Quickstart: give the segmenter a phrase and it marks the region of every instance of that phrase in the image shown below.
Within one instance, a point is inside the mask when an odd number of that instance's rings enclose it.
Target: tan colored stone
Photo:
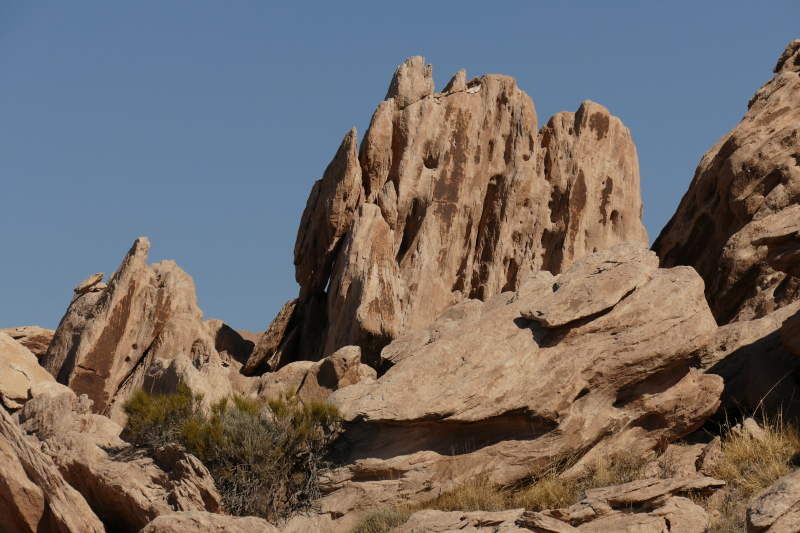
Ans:
[[[31,398],[45,392],[59,393],[69,389],[57,383],[49,373],[40,366],[36,357],[30,350],[4,333],[0,332],[0,400],[9,409],[16,409],[21,407]]]
[[[717,376],[700,374],[689,367],[689,356],[712,339],[716,326],[702,295],[703,282],[692,269],[683,267],[668,270],[652,268],[650,252],[642,245],[623,244],[610,250],[645,272],[647,280],[604,314],[585,318],[551,330],[519,316],[521,311],[550,296],[561,277],[536,276],[519,294],[475,320],[467,322],[415,350],[377,380],[358,383],[335,392],[329,399],[350,422],[345,433],[353,445],[348,464],[331,475],[331,494],[323,500],[323,510],[340,514],[406,498],[412,501],[433,497],[469,476],[486,473],[494,483],[507,484],[522,478],[577,450],[589,450],[575,468],[579,469],[597,458],[629,449],[635,444],[644,451],[671,441],[696,429],[717,407],[723,381]],[[597,259],[591,255],[575,262],[571,268],[580,271]],[[358,481],[366,477],[377,477],[379,481]]]
[[[363,189],[361,181],[361,168],[358,161],[357,133],[354,127],[344,138],[333,160],[326,169],[322,178],[315,183],[303,214],[298,232],[294,251],[297,282],[301,285],[300,302],[305,303],[309,297],[324,292],[330,276],[339,242],[348,229],[352,220],[354,211],[363,200]]]
[[[35,326],[26,326],[23,327],[0,329],[0,333],[5,333],[18,342],[30,350],[37,358],[41,358],[46,352],[56,330],[51,330]]]
[[[94,286],[101,282],[104,277],[104,273],[98,273],[91,276],[79,284],[74,290],[76,295],[80,295],[90,291]]]
[[[324,196],[321,181],[313,187],[297,242],[316,242],[320,248],[314,260],[334,263],[329,292],[324,293],[328,269],[311,268],[307,254],[296,255],[297,276],[302,288],[295,316],[279,342],[270,343],[281,357],[271,370],[297,360],[317,361],[348,345],[360,346],[364,362],[376,368],[381,350],[394,339],[427,327],[445,310],[466,299],[486,301],[499,294],[516,291],[530,275],[545,268],[559,274],[584,255],[633,239],[648,242],[642,223],[637,155],[628,130],[602,106],[585,101],[576,113],[560,113],[538,134],[536,113],[531,99],[507,76],[488,75],[466,82],[466,72],[460,71],[442,92],[435,95],[430,66],[417,56],[398,67],[385,100],[377,107],[359,150],[363,196],[337,250],[331,235],[340,236],[341,217],[330,217],[329,228],[312,235],[307,228]],[[327,202],[338,202],[339,190],[331,188]]]
[[[250,376],[256,373],[265,362],[272,371],[276,370],[281,366],[280,361],[273,361],[273,357],[278,349],[280,344],[283,339],[297,305],[298,299],[294,299],[286,303],[256,344],[254,349],[249,358],[242,371],[243,374]],[[292,361],[286,361],[285,364]]]
[[[770,266],[768,246],[753,243],[777,229],[776,216],[800,203],[800,133],[800,81],[794,65],[798,53],[791,44],[782,58],[776,75],[753,96],[748,105],[748,111],[740,123],[703,156],[690,186],[677,211],[653,245],[660,258],[662,266],[688,265],[694,267],[706,282],[706,298],[719,324],[760,318],[800,298],[800,279],[789,277]]]
[[[264,520],[256,517],[236,517],[196,511],[189,512],[179,512],[157,517],[144,528],[140,533],[279,533],[276,528]]]
[[[792,473],[782,477],[765,489],[750,499],[747,506],[747,522],[748,532],[779,533],[795,533],[800,532],[800,469]]]
[[[521,517],[515,522],[520,526],[537,533],[576,533],[579,531],[567,523],[561,521],[541,513],[529,511],[525,511]]]
[[[309,403],[314,400],[324,402],[333,392],[366,379],[377,379],[377,372],[370,367],[361,363],[361,349],[355,346],[348,346],[337,351],[329,357],[322,360],[312,366],[304,378],[297,392],[298,397],[305,403]]]
[[[696,351],[693,355],[699,362],[699,368],[707,373],[722,376],[725,386],[721,399],[721,412],[738,412],[742,405],[755,409],[763,409],[772,414],[782,411],[793,416],[800,414],[794,400],[799,385],[792,373],[800,367],[800,358],[787,351],[782,339],[782,326],[788,318],[800,310],[800,301],[790,304],[759,319],[732,323],[719,328],[711,342]]]
[[[315,367],[315,363],[308,361],[298,361],[285,366],[278,371],[267,373],[261,376],[258,384],[253,393],[256,396],[264,403],[269,400],[278,398],[281,394],[285,394],[291,391],[297,392],[310,370]]]
[[[448,512],[436,510],[425,510],[414,513],[405,524],[396,529],[397,533],[459,533],[463,532],[476,533],[527,533],[530,529],[518,527],[515,522],[522,517],[524,509],[496,512],[462,512],[458,511]],[[568,532],[565,528],[563,531]]]
[[[81,495],[65,481],[52,461],[23,436],[19,429],[5,410],[0,407],[0,508],[2,519],[1,527],[9,531],[40,533],[50,532],[97,533],[105,532],[105,528]]]
[[[246,339],[237,331],[232,328],[219,319],[209,319],[204,322],[207,331],[214,341],[214,348],[218,353],[221,359],[238,370],[246,364],[255,346],[254,342]]]

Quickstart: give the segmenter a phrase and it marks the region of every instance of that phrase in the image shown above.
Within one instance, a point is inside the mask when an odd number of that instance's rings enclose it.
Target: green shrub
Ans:
[[[388,533],[400,526],[406,523],[410,515],[406,512],[395,510],[382,510],[369,513],[362,518],[350,531],[350,533]]]
[[[329,465],[326,459],[330,446],[341,430],[341,417],[336,407],[319,402],[304,404],[291,391],[268,403],[268,407],[262,410],[257,402],[237,397],[231,402],[226,398],[211,406],[207,412],[200,408],[202,398],[182,385],[175,394],[151,395],[138,390],[123,406],[129,418],[126,426],[130,440],[136,445],[152,451],[168,443],[176,443],[195,455],[206,465],[213,477],[227,509],[231,514],[259,516],[275,522],[285,519],[298,511],[308,509],[320,495],[320,475]]]

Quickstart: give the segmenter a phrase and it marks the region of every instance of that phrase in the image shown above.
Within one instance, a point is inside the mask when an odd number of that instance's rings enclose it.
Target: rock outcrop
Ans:
[[[219,320],[203,321],[203,312],[198,308],[193,279],[172,261],[165,261],[148,266],[146,262],[150,244],[146,238],[138,238],[103,291],[78,291],[60,324],[41,363],[61,383],[67,385],[79,395],[86,394],[94,403],[94,412],[107,414],[120,423],[125,421],[120,405],[134,390],[145,387],[152,392],[171,392],[181,380],[193,380],[191,385],[206,393],[207,400],[232,395],[234,385],[244,387],[246,383],[238,380],[238,371],[250,356],[252,344]],[[78,286],[90,285],[100,273]]]
[[[4,531],[39,533],[105,533],[105,528],[78,491],[67,483],[49,458],[28,441],[6,411],[0,406],[0,505],[1,527]]]
[[[787,48],[774,70],[777,74],[751,98],[746,115],[738,125],[703,156],[692,182],[677,211],[653,245],[664,267],[686,265],[694,267],[706,282],[706,298],[719,324],[762,317],[800,298],[800,278],[776,269],[777,263],[768,250],[769,237],[782,223],[784,209],[796,214],[796,206],[800,201],[800,50],[794,40]]]
[[[4,333],[0,332],[0,400],[7,409],[17,409],[23,406],[28,400],[46,392],[58,393],[70,390],[57,383],[53,377],[39,365],[37,358],[30,350]]]
[[[331,477],[332,494],[322,501],[324,510],[338,516],[352,509],[383,505],[398,498],[421,499],[433,497],[467,477],[487,472],[492,483],[507,484],[528,476],[560,457],[575,453],[584,454],[573,472],[597,458],[631,448],[634,443],[643,449],[661,446],[696,429],[717,408],[724,383],[718,376],[703,374],[690,367],[690,355],[711,341],[717,328],[703,296],[703,282],[692,268],[657,269],[658,258],[641,243],[632,241],[580,259],[558,277],[540,271],[514,293],[500,294],[484,303],[472,302],[450,309],[437,326],[395,341],[383,351],[395,363],[380,379],[364,381],[337,391],[329,399],[349,421],[346,434],[353,446],[346,465]],[[621,287],[608,298],[603,292],[613,286]],[[429,342],[434,331],[440,337]]]
[[[0,329],[0,333],[5,333],[18,342],[30,350],[37,358],[41,358],[45,354],[54,335],[55,331],[35,326],[26,326],[22,327]]]
[[[296,360],[319,360],[346,346],[359,346],[363,362],[377,367],[381,349],[400,336],[425,328],[443,311],[467,298],[485,301],[502,292],[515,291],[530,274],[544,268],[558,274],[581,256],[633,239],[648,242],[642,223],[638,162],[629,131],[603,107],[586,100],[576,113],[559,113],[538,133],[535,105],[510,76],[487,75],[468,82],[461,70],[441,93],[434,93],[432,67],[416,56],[397,68],[385,100],[377,108],[357,154],[355,129],[349,132],[322,178],[315,183],[301,221],[295,249],[296,278],[302,289],[291,312],[284,306],[245,368],[250,374],[267,361],[271,371]]]
[[[20,428],[30,436],[41,441],[41,448],[57,467],[64,479],[82,495],[96,515],[115,531],[137,532],[158,516],[179,511],[203,511],[220,512],[222,508],[221,498],[208,471],[197,458],[172,445],[168,445],[156,451],[155,460],[136,450],[118,437],[122,428],[104,416],[91,413],[91,401],[85,395],[79,398],[70,392],[53,397],[45,393],[27,403],[18,416]]]

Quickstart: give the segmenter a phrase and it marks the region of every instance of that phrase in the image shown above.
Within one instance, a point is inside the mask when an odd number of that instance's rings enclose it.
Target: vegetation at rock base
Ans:
[[[519,508],[537,511],[567,507],[582,500],[589,489],[612,486],[650,477],[668,478],[674,476],[674,467],[668,454],[660,455],[655,463],[648,463],[644,454],[632,449],[618,456],[601,458],[590,465],[585,474],[577,479],[567,479],[562,475],[573,461],[567,460],[554,464],[539,476],[521,487],[499,487],[490,483],[487,476],[480,476],[469,479],[451,491],[427,502],[368,513],[350,533],[387,533],[406,522],[414,512],[426,509],[435,509],[445,511],[497,511]],[[707,510],[711,521],[709,533],[746,533],[745,515],[748,499],[761,491],[783,476],[797,469],[796,461],[800,453],[800,427],[779,417],[764,420],[761,428],[764,433],[753,435],[727,423],[720,428],[723,456],[708,474],[727,482],[727,486],[710,496],[692,495],[690,499]]]
[[[301,403],[292,390],[271,401],[262,409],[258,403],[237,396],[231,401],[225,398],[205,409],[201,408],[203,396],[195,394],[182,384],[174,394],[151,395],[139,390],[123,405],[128,418],[126,427],[130,440],[136,445],[152,451],[168,443],[179,444],[202,461],[210,472],[230,514],[259,516],[275,522],[283,520],[297,512],[308,509],[320,495],[320,475],[328,466],[326,458],[331,444],[341,431],[341,417],[336,407],[319,402]]]

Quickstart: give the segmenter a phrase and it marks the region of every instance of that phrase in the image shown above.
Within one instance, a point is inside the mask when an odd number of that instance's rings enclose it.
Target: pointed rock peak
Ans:
[[[785,68],[787,68],[791,71],[800,72],[800,39],[796,39],[789,43],[773,70],[774,74],[781,71]]]
[[[388,91],[385,100],[395,99],[398,109],[402,109],[434,93],[434,83],[432,75],[432,65],[426,65],[423,57],[415,56],[408,59],[396,69]]]
[[[467,89],[466,78],[466,73],[465,69],[461,69],[454,75],[444,89],[442,93],[451,93],[462,92]]]

